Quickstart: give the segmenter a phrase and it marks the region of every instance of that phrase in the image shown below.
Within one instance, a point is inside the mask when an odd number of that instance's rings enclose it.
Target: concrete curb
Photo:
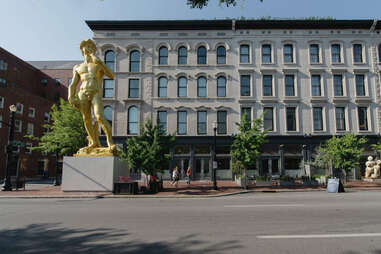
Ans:
[[[181,194],[167,195],[129,195],[125,194],[115,195],[111,194],[101,195],[72,195],[68,196],[60,195],[56,196],[52,195],[43,195],[13,196],[12,195],[8,196],[0,196],[0,199],[60,199],[65,199],[63,198],[72,199],[91,198],[95,199],[110,198],[116,198],[114,199],[123,198],[135,199],[144,198],[164,198],[168,199],[168,198],[172,199],[181,198],[213,198],[229,196],[245,194],[252,193],[267,193],[290,192],[304,192],[325,191],[325,189],[312,189],[306,190],[302,189],[298,190],[286,189],[279,189],[277,190],[247,190],[229,193],[214,194],[206,195],[185,195]]]
[[[71,195],[67,196],[61,195],[53,196],[55,195],[43,195],[11,196],[0,196],[0,200],[3,199],[66,199],[80,199],[84,198],[91,199],[100,199],[104,198],[113,199],[145,199],[149,198],[164,199],[178,199],[195,198],[199,199],[208,198],[214,198],[230,196],[245,194],[254,193],[271,193],[294,192],[309,192],[326,191],[326,188],[320,189],[280,189],[258,190],[245,190],[236,192],[216,194],[204,195],[185,195],[181,194],[167,195],[127,195],[122,194],[118,195],[111,194],[101,195]],[[345,188],[346,192],[367,191],[381,191],[381,188]]]

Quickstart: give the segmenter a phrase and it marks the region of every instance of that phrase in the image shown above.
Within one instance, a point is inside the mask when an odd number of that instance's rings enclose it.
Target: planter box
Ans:
[[[271,187],[272,185],[272,181],[257,181],[256,179],[255,184],[257,187]]]
[[[294,186],[295,184],[295,182],[293,181],[282,181],[282,179],[279,183],[279,186]]]

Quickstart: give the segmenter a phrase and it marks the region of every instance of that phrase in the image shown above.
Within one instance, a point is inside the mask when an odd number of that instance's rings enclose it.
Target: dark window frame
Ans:
[[[161,46],[159,49],[159,65],[168,65],[168,48],[165,46]]]
[[[187,78],[184,76],[182,76],[178,78],[178,86],[177,93],[178,97],[182,97],[183,98],[187,97]],[[183,94],[181,94],[181,91],[185,91],[185,93]],[[180,82],[183,80],[185,80],[185,83]]]
[[[134,50],[130,52],[130,66],[129,71],[132,72],[140,72],[140,52],[138,50]],[[135,54],[134,56],[132,55]],[[137,67],[137,71],[136,69]]]
[[[310,63],[317,64],[315,63],[320,63],[320,48],[319,44],[313,43],[315,44],[310,44]]]
[[[197,64],[200,65],[206,65],[207,63],[207,50],[205,46],[199,46],[197,49]]]
[[[186,135],[187,133],[187,111],[177,111],[177,134],[182,135]],[[185,120],[184,122],[180,122],[180,114],[185,114]],[[186,131],[182,132],[184,133],[180,132],[180,127],[181,125],[185,126],[184,130]]]
[[[241,46],[240,44],[240,63],[250,63],[250,45],[246,44],[242,44]],[[244,50],[242,49],[245,49],[245,52],[243,52]],[[247,48],[247,53],[246,51]]]
[[[133,105],[128,108],[128,116],[127,121],[128,119],[127,129],[127,133],[130,135],[137,135],[139,132],[138,123],[139,125],[139,110],[137,106]],[[136,121],[132,121],[130,118],[132,114],[132,109],[136,109]],[[135,127],[136,131],[137,129],[136,133],[132,132],[131,129],[132,129],[131,127],[132,125],[136,125],[136,129]]]
[[[207,134],[207,111],[197,111],[197,133],[198,135],[202,135]],[[205,114],[205,121],[202,122],[200,119],[200,114]],[[202,131],[203,130],[205,131]]]
[[[226,77],[222,76],[219,76],[217,79],[217,97],[226,97],[226,85],[227,81]],[[224,80],[221,84],[220,80]],[[223,92],[221,95],[220,91],[224,91]]]
[[[167,77],[166,77],[163,76],[158,78],[158,97],[162,97],[165,98],[167,97],[168,81]],[[164,83],[161,82],[161,80],[165,80],[167,82],[165,82],[165,86],[163,85]],[[165,94],[161,92],[164,91],[165,91]]]
[[[185,65],[187,64],[187,48],[184,46],[182,46],[178,48],[178,64]],[[185,51],[185,55],[184,53]]]
[[[138,98],[140,97],[139,92],[139,86],[140,86],[139,84],[140,80],[138,79],[129,79],[128,96],[128,98]],[[131,87],[132,83],[134,83],[137,82],[137,87]],[[136,85],[135,83],[134,85]],[[135,94],[136,92],[136,96]]]
[[[223,46],[218,46],[216,52],[217,50],[217,57],[216,55],[217,59],[215,60],[217,60],[217,64],[226,64],[226,48]]]
[[[203,98],[207,97],[207,78],[203,76],[199,77],[198,76],[197,83],[197,97],[201,97]],[[205,86],[203,86],[203,83],[200,83],[201,80],[205,80],[204,85],[205,83]],[[205,95],[200,92],[205,91]]]
[[[251,94],[251,75],[240,75],[240,96],[250,96]],[[247,80],[248,80],[248,82],[247,84],[242,81]]]
[[[104,62],[107,67],[112,71],[116,70],[115,69],[115,52],[112,50],[107,50],[104,55]],[[111,58],[113,59],[108,59],[108,55],[110,54],[112,53],[112,54]]]
[[[217,111],[217,134],[227,134],[227,111]],[[222,116],[223,114],[224,116],[224,117]]]

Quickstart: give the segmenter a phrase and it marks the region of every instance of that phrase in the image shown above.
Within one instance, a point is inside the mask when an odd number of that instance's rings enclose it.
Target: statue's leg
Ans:
[[[80,91],[78,94],[79,100],[80,98],[80,103],[79,108],[84,122],[84,126],[88,135],[88,147],[95,147],[94,136],[94,130],[92,122],[91,111],[91,104],[84,92]]]
[[[106,135],[107,143],[109,148],[113,148],[114,146],[112,135],[111,127],[109,123],[104,117],[104,112],[103,103],[98,93],[93,98],[92,102],[94,113],[95,116],[97,121],[101,126],[103,130]]]

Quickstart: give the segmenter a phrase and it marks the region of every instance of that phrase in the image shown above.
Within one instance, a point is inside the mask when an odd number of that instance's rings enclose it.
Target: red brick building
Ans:
[[[72,75],[73,77],[73,69],[74,65],[82,63],[84,61],[28,61],[29,65],[30,64],[41,71],[62,84],[67,87],[68,87],[71,81]]]
[[[36,177],[44,175],[54,176],[55,168],[55,156],[50,154],[41,154],[40,152],[30,151],[29,147],[36,145],[36,142],[29,140],[23,136],[30,134],[36,136],[41,136],[45,131],[43,125],[51,120],[49,114],[52,105],[58,102],[60,97],[67,98],[67,88],[62,83],[17,57],[0,47],[0,150],[0,179],[4,178],[6,166],[6,146],[8,143],[9,127],[4,123],[10,123],[10,113],[9,106],[13,104],[17,106],[17,111],[15,115],[15,141],[19,141],[25,145],[18,148],[15,154],[19,175],[29,177]],[[16,175],[16,166],[12,173]]]

